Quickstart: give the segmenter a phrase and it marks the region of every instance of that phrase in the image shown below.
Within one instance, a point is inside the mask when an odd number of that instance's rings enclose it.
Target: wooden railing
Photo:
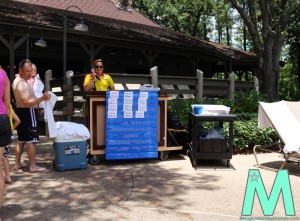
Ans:
[[[257,81],[235,81],[233,72],[228,79],[222,80],[203,78],[203,73],[199,70],[197,70],[197,77],[160,76],[158,74],[156,66],[150,70],[150,75],[130,74],[126,74],[110,73],[116,85],[115,84],[117,90],[127,90],[138,89],[139,85],[146,84],[151,84],[166,91],[168,95],[174,98],[178,96],[182,98],[194,98],[200,102],[205,98],[221,98],[234,99],[233,94],[241,91],[245,92],[247,90],[257,89],[259,87],[253,82]],[[67,73],[67,84],[64,86],[62,78],[51,79],[52,72],[47,70],[46,74],[47,78],[45,80],[45,88],[50,88],[59,98],[54,109],[59,111],[60,115],[71,117],[81,108],[85,97],[82,87],[83,81],[85,75],[77,75],[73,76],[71,72]],[[63,97],[65,91],[67,95]]]

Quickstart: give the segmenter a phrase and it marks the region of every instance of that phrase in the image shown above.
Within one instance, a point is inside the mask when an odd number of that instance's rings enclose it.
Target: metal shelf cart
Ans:
[[[191,159],[191,161],[194,168],[197,164],[197,160],[204,159],[227,159],[227,168],[230,164],[230,159],[232,159],[233,151],[233,126],[234,121],[238,116],[230,114],[226,115],[194,115],[191,111],[189,114],[189,125],[190,139],[192,143],[189,152],[189,156]],[[220,136],[217,138],[209,137],[206,132],[201,129],[201,125],[205,122],[217,122],[219,129],[223,130],[223,123],[229,123],[229,136],[227,140],[224,136]]]

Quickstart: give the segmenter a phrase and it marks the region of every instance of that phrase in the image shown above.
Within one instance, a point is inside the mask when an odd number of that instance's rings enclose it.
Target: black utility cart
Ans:
[[[233,125],[234,121],[238,116],[230,114],[218,115],[194,115],[191,111],[189,114],[189,125],[190,139],[192,143],[191,148],[188,152],[190,158],[194,168],[197,164],[197,160],[204,159],[227,159],[227,167],[231,166],[230,165],[230,159],[232,159],[233,151]],[[229,126],[229,138],[224,137],[223,132],[223,124],[228,122]],[[209,125],[209,121],[213,127],[209,128],[203,126],[205,123]]]

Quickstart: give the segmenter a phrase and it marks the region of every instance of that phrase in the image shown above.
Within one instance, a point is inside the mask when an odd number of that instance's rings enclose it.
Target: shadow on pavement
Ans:
[[[172,209],[178,205],[184,205],[188,207],[194,204],[186,198],[187,185],[189,192],[201,190],[213,191],[221,188],[218,183],[219,176],[210,174],[197,174],[184,156],[179,154],[172,153],[167,161],[160,161],[157,159],[135,160],[102,161],[99,165],[89,166],[84,170],[74,170],[58,172],[53,169],[53,152],[52,141],[44,138],[37,146],[37,165],[47,168],[47,171],[39,173],[32,174],[28,172],[28,167],[22,170],[11,172],[13,183],[7,186],[4,205],[3,220],[23,220],[86,220],[86,217],[96,220],[98,215],[91,214],[91,210],[99,208],[116,216],[116,212],[112,211],[112,206],[121,207],[125,205],[137,205],[139,206]],[[13,166],[14,154],[14,143],[9,157],[10,165]],[[24,152],[21,163],[28,164],[27,154]]]

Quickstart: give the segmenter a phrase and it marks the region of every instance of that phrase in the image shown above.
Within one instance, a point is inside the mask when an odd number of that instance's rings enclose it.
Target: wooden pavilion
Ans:
[[[222,72],[226,74],[232,71],[240,75],[249,72],[256,72],[256,56],[251,53],[186,35],[163,28],[142,15],[132,8],[130,0],[22,0],[12,0],[8,1],[0,1],[0,65],[9,72],[11,80],[18,71],[18,62],[25,58],[29,58],[37,65],[39,74],[49,69],[53,70],[54,77],[63,77],[64,65],[66,70],[72,70],[76,73],[84,73],[90,71],[92,61],[97,58],[103,59],[106,73],[147,74],[152,66],[159,66],[159,75],[178,76],[195,76],[197,68],[203,71],[205,77],[210,77],[214,74]],[[88,27],[88,32],[80,32],[72,28],[82,20]],[[47,47],[39,47],[44,45],[35,43],[42,38],[47,43]],[[64,28],[66,32],[66,52],[64,50]],[[63,53],[66,53],[66,65],[63,58]]]

